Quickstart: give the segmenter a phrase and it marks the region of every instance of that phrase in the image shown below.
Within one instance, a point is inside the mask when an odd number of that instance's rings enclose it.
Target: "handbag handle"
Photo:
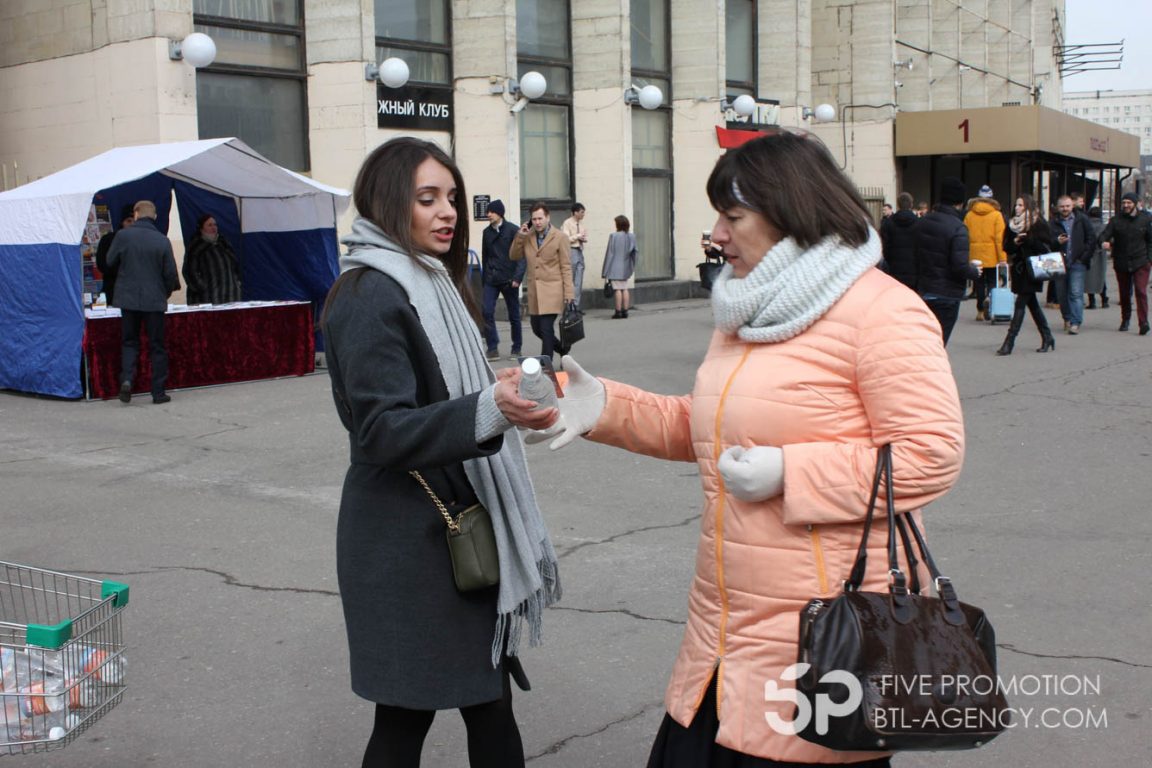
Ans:
[[[432,490],[419,472],[415,470],[410,470],[409,474],[416,479],[427,493],[436,507],[443,517],[450,531],[454,534],[458,535],[460,531],[458,521],[453,518],[443,503]]]
[[[896,516],[893,490],[891,445],[884,445],[878,450],[876,467],[867,515],[855,563],[844,586],[845,592],[858,590],[863,582],[867,559],[867,547],[881,484],[886,486],[886,516],[888,524],[888,537],[889,591],[892,598],[892,611],[896,622],[906,623],[912,619],[912,610],[906,576],[899,566],[897,536],[899,530],[908,562],[913,571],[913,592],[919,593],[919,581],[914,572],[918,564],[905,527],[910,531],[933,580],[935,590],[942,603],[946,621],[954,625],[964,624],[966,620],[959,604],[959,599],[950,580],[942,575],[931,556],[922,533],[909,513]]]

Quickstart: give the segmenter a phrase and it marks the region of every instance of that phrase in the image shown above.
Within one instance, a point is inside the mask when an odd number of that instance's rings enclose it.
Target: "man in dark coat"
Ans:
[[[1057,215],[1050,223],[1053,236],[1064,255],[1066,275],[1055,278],[1057,297],[1065,323],[1065,330],[1072,335],[1077,334],[1083,321],[1084,303],[1083,299],[1085,278],[1092,259],[1094,238],[1092,226],[1086,214],[1076,207],[1071,196],[1062,194],[1057,201]]]
[[[115,236],[119,231],[131,226],[134,220],[133,206],[127,205],[122,208],[119,228],[103,235],[98,244],[95,258],[97,267],[101,272],[103,283],[102,288],[108,306],[115,306],[114,301],[115,284],[118,271],[107,264],[107,256]]]
[[[915,225],[920,221],[913,210],[913,198],[909,193],[905,192],[897,196],[897,211],[892,215],[882,220],[880,230],[885,269],[887,273],[909,288],[916,290],[917,277]]]
[[[941,183],[938,204],[916,225],[917,268],[917,290],[940,322],[945,346],[958,317],[960,305],[968,280],[978,278],[981,272],[969,262],[969,236],[960,213],[967,200],[966,187],[957,177],[945,177]]]
[[[1120,298],[1122,321],[1118,331],[1128,332],[1132,306],[1132,295],[1134,289],[1140,334],[1147,335],[1149,331],[1147,289],[1152,261],[1152,215],[1137,208],[1139,198],[1135,193],[1129,192],[1122,196],[1121,213],[1111,219],[1100,236],[1099,243],[1107,250],[1111,250]]]
[[[510,248],[516,236],[518,229],[516,225],[505,220],[505,207],[501,200],[497,199],[490,202],[486,212],[491,225],[485,228],[482,237],[482,259],[483,289],[482,310],[488,360],[499,360],[499,335],[495,325],[495,309],[499,296],[504,297],[511,329],[512,342],[510,360],[521,355],[522,333],[519,290],[526,270],[526,261],[513,262],[509,257]]]
[[[152,202],[144,200],[134,204],[134,225],[121,231],[114,240],[108,254],[108,265],[118,270],[116,286],[117,303],[122,315],[122,356],[120,400],[129,404],[140,344],[140,331],[142,324],[148,336],[152,369],[151,390],[154,404],[168,403],[171,398],[164,392],[168,373],[168,360],[164,340],[164,321],[168,298],[180,285],[171,243],[155,225],[156,209]]]

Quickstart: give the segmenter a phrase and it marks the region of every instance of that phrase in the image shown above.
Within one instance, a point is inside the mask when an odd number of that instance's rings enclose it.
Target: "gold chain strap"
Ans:
[[[447,526],[454,534],[458,534],[460,530],[458,520],[452,518],[444,504],[436,495],[418,471],[410,469],[409,474],[416,479],[427,493],[445,520]]]

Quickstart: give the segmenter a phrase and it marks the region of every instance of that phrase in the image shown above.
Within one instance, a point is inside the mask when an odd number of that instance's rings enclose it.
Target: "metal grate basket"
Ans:
[[[0,561],[0,704],[0,755],[48,751],[66,746],[120,702],[124,692],[126,664],[121,627],[121,612],[128,602],[128,586],[116,582],[95,580]]]

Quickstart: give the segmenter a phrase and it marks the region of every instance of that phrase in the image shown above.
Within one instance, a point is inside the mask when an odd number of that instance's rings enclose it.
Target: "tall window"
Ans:
[[[668,0],[631,0],[631,75],[637,85],[657,85],[665,95],[664,106],[651,112],[635,105],[632,110],[632,145],[634,230],[638,245],[637,279],[659,279],[672,277],[674,270],[674,251],[672,239],[672,199],[671,126],[670,36]]]
[[[726,82],[729,99],[745,94],[758,97],[756,70],[757,57],[755,0],[726,0]]]
[[[377,62],[393,57],[401,58],[409,65],[410,80],[416,84],[451,86],[451,72],[450,59],[451,49],[449,0],[374,0]]]
[[[570,24],[568,0],[517,0],[517,39],[518,77],[529,71],[538,71],[547,79],[547,92],[519,114],[520,154],[520,194],[522,202],[522,219],[527,220],[527,209],[535,201],[545,201],[557,223],[567,217],[573,200],[572,167],[572,107]]]
[[[213,64],[197,73],[198,133],[201,138],[236,136],[279,165],[304,172],[309,169],[308,129],[302,0],[194,0],[194,28],[212,37],[217,46],[217,56]]]

